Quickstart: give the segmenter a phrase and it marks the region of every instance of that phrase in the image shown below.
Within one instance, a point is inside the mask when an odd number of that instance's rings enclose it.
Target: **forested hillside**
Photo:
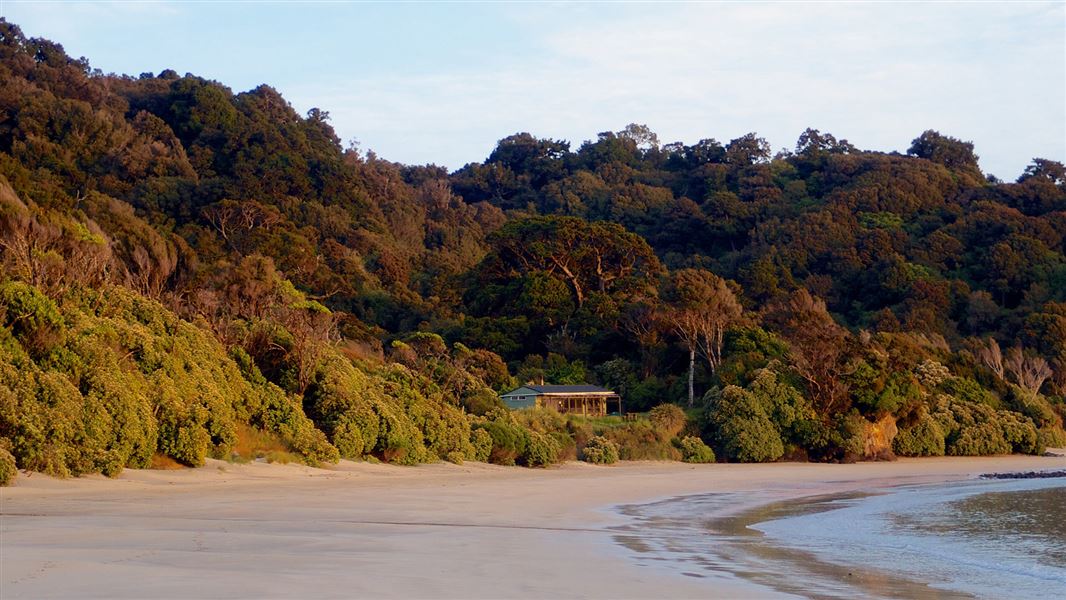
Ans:
[[[908,455],[1031,452],[1066,443],[1062,428],[1066,374],[1066,168],[1039,158],[1012,184],[983,176],[972,145],[932,130],[919,134],[905,154],[862,151],[828,133],[807,129],[792,150],[775,153],[754,133],[729,141],[662,144],[648,128],[634,124],[578,146],[521,133],[502,139],[487,160],[450,173],[439,166],[403,166],[341,144],[324,109],[300,115],[269,85],[236,94],[223,84],[168,70],[133,77],[103,74],[48,40],[25,38],[15,24],[0,24],[0,464],[64,475],[178,462],[196,466],[208,455],[242,459],[270,451],[316,464],[347,457],[407,463],[471,459],[538,465],[621,445],[622,458],[707,458],[697,435],[727,460],[846,459]],[[653,419],[614,424],[502,411],[495,393],[518,383],[542,379],[554,383],[598,383],[617,389],[633,412],[673,403],[688,410],[687,420],[664,408]]]

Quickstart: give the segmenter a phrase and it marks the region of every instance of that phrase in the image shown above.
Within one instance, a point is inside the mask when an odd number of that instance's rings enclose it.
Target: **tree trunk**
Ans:
[[[694,369],[696,353],[696,350],[694,346],[690,346],[688,385],[688,404],[689,408],[692,408],[694,404]]]

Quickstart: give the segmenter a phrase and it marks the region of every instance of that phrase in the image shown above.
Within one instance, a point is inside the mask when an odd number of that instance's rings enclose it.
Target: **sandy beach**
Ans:
[[[116,480],[95,476],[63,481],[23,472],[13,487],[0,489],[0,598],[385,598],[695,598],[782,597],[778,592],[724,572],[711,577],[687,577],[676,569],[639,562],[634,552],[616,540],[619,529],[631,524],[615,507],[693,494],[729,493],[739,500],[720,509],[721,516],[788,499],[866,490],[893,485],[946,482],[991,472],[1066,468],[1066,457],[1013,457],[914,459],[845,465],[793,463],[697,465],[637,462],[602,468],[577,462],[540,470],[474,464],[403,467],[344,462],[328,470],[289,465],[209,463],[205,468],[170,471],[126,471]]]

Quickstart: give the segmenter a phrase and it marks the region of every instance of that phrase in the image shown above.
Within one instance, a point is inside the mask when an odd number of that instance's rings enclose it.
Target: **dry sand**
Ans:
[[[235,465],[214,461],[204,468],[175,471],[127,471],[115,480],[96,476],[64,481],[22,473],[14,487],[0,489],[0,598],[561,598],[694,598],[779,597],[774,591],[727,575],[698,580],[663,567],[638,566],[631,552],[614,541],[614,528],[627,522],[612,506],[698,493],[752,492],[730,512],[771,501],[910,483],[930,483],[969,478],[984,472],[1066,468],[1066,457],[1009,457],[916,459],[846,465],[783,463],[759,465],[688,465],[677,463],[624,463],[610,468],[572,463],[544,470],[498,467],[480,464],[401,467],[344,462],[329,471],[290,465]]]

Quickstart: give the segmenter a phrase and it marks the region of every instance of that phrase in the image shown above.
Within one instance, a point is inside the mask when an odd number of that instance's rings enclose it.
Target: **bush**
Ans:
[[[497,409],[490,412],[480,420],[476,422],[474,426],[488,433],[491,438],[491,447],[488,457],[488,462],[507,466],[514,465],[519,458],[525,456],[531,432],[518,424],[512,414],[505,409]]]
[[[733,460],[741,462],[765,462],[777,460],[784,454],[784,445],[778,430],[756,398],[749,391],[730,385],[720,392],[707,395],[709,423],[713,438],[722,454]]]
[[[678,442],[678,447],[681,452],[683,461],[690,463],[711,463],[715,462],[715,456],[713,450],[705,444],[701,438],[694,436],[687,436],[682,438]]]
[[[934,409],[931,415],[946,435],[946,455],[969,456],[1004,454],[1012,452],[1041,453],[1040,437],[1031,419],[1021,414],[1002,410],[998,411],[987,405],[959,400],[946,395],[939,395],[934,401]]]
[[[661,404],[652,409],[649,413],[648,419],[659,434],[662,440],[669,440],[677,436],[682,430],[687,422],[687,418],[684,411],[678,406],[674,404]]]
[[[921,456],[943,456],[945,452],[945,439],[944,434],[936,420],[923,411],[921,415],[913,425],[900,429],[893,441],[893,450],[897,455],[914,457]]]
[[[610,440],[602,436],[595,436],[590,438],[582,451],[582,460],[594,464],[615,464],[619,459],[619,451],[617,445]]]
[[[1066,433],[1061,428],[1043,427],[1038,430],[1038,445],[1044,448],[1062,448],[1066,447]]]
[[[488,462],[492,449],[493,443],[493,439],[490,433],[482,428],[476,428],[471,431],[471,441],[474,451],[471,459],[480,462]]]
[[[6,486],[11,484],[15,479],[18,473],[15,459],[7,449],[0,447],[0,486]]]
[[[520,463],[529,467],[542,467],[554,464],[559,460],[560,447],[557,441],[551,436],[534,431],[528,432],[528,440],[526,444],[525,449],[520,456]]]
[[[601,433],[617,445],[620,460],[680,460],[681,456],[679,451],[670,442],[670,438],[664,438],[661,430],[656,428],[650,421],[627,422],[605,430]]]

